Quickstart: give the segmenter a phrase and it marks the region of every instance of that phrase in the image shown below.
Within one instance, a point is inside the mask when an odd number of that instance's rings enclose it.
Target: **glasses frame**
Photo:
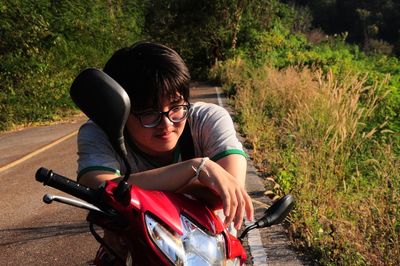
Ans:
[[[137,112],[131,111],[131,115],[132,114],[138,118],[142,126],[146,128],[152,128],[156,127],[161,124],[162,116],[166,116],[170,122],[174,123],[178,123],[184,121],[188,117],[191,104],[189,103],[185,103],[187,104],[180,104],[172,106],[170,109],[164,112],[160,111],[154,111],[154,114],[158,114],[159,116],[157,120],[154,123],[150,124],[144,124],[142,118],[143,120],[142,116],[146,113],[150,113],[152,111]],[[181,119],[177,121],[173,121],[170,117],[169,113],[175,108],[177,108],[178,107],[185,107],[187,108],[186,115]]]

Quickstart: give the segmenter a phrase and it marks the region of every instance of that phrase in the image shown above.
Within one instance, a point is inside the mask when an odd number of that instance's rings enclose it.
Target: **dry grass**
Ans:
[[[400,181],[400,160],[398,154],[394,153],[390,139],[391,132],[385,130],[385,123],[374,127],[370,126],[374,113],[385,96],[380,93],[382,84],[365,85],[366,78],[351,73],[339,79],[331,73],[324,75],[319,71],[303,70],[291,68],[279,71],[266,66],[257,69],[249,67],[242,60],[234,60],[220,69],[226,84],[235,85],[236,90],[235,107],[239,114],[242,130],[253,149],[253,158],[260,170],[276,179],[285,193],[291,191],[297,199],[297,207],[292,219],[291,230],[294,240],[298,245],[314,251],[322,264],[361,265],[400,265]]]

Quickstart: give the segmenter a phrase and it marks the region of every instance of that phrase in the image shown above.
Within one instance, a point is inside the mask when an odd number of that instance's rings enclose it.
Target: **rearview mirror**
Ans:
[[[238,238],[238,239],[242,241],[244,237],[248,234],[248,232],[256,228],[262,228],[267,227],[281,223],[287,216],[294,206],[294,199],[292,195],[288,194],[283,197],[274,203],[266,210],[263,217],[258,220],[253,224],[245,228],[244,230]]]
[[[281,198],[279,200],[272,204],[272,206],[268,208],[265,212],[263,217],[258,221],[259,228],[260,228],[277,224],[281,223],[286,217],[293,208],[294,206],[294,200],[292,195],[288,194]]]
[[[93,121],[101,128],[105,131],[110,141],[115,149],[122,157],[126,157],[127,153],[125,148],[123,131],[131,108],[130,100],[125,90],[113,79],[108,75],[102,71],[94,68],[89,68],[84,70],[76,77],[71,86],[70,91],[71,97],[77,106]]]

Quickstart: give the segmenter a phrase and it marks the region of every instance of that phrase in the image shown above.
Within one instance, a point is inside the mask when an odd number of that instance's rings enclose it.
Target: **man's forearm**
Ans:
[[[247,163],[246,159],[243,155],[239,154],[232,154],[218,160],[216,163],[218,164],[238,180],[239,184],[241,184],[244,188],[245,186],[245,181],[247,169]]]

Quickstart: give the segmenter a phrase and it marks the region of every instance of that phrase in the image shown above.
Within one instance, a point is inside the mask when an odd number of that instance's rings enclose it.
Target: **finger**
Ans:
[[[252,201],[250,197],[244,189],[243,188],[244,194],[243,192],[245,204],[246,216],[249,221],[253,221],[254,219],[254,209]]]
[[[223,207],[223,212],[225,217],[229,216],[231,207],[230,202],[231,197],[230,196],[228,189],[220,183],[216,176],[211,174],[212,175],[208,175],[205,179],[201,174],[199,177],[199,181],[217,194],[221,199]]]
[[[219,194],[222,200],[223,204],[223,211],[225,216],[228,217],[230,216],[231,212],[231,198],[230,194],[228,190],[222,188],[220,193]]]
[[[238,205],[236,211],[234,220],[234,224],[235,228],[239,230],[242,224],[245,212],[245,204],[244,195],[242,195],[242,192],[239,188],[236,193],[238,201]]]
[[[234,193],[233,193],[231,188],[230,187],[225,185],[225,186],[220,183],[214,182],[214,189],[220,196],[222,200],[223,204],[224,215],[226,216],[225,223],[225,224],[229,224],[232,222],[235,211],[237,204]]]
[[[225,226],[229,226],[232,223],[235,216],[238,204],[237,198],[234,190],[230,190],[230,211],[225,220]]]

